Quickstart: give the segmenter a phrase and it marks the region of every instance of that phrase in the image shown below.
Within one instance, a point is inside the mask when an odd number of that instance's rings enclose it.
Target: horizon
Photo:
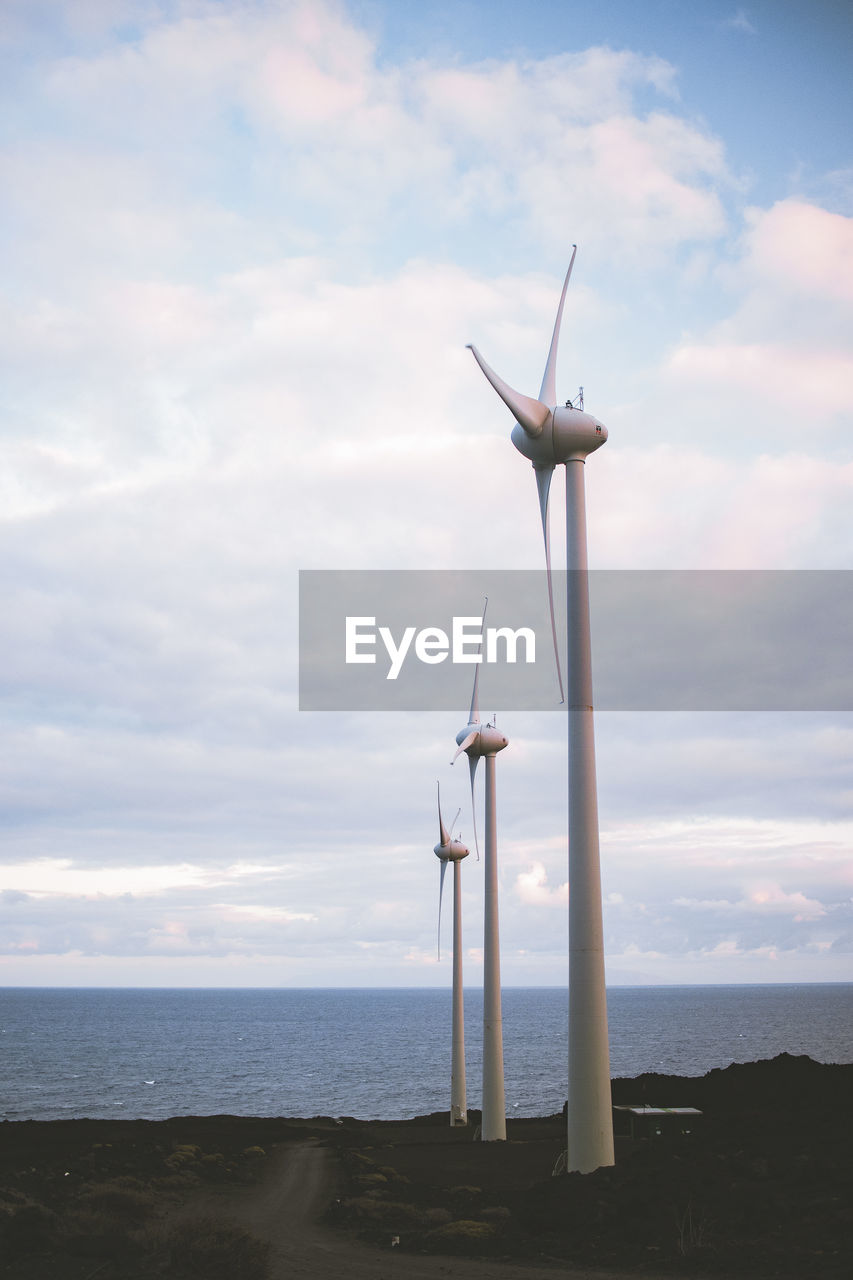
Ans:
[[[21,991],[40,990],[91,990],[114,991],[138,990],[155,991],[327,991],[421,991],[449,993],[447,985],[395,986],[348,986],[344,985],[326,986],[183,986],[179,985],[161,986],[114,986],[102,985],[76,986],[56,984],[49,985],[3,984],[0,991],[13,990]],[[789,982],[684,983],[673,982],[645,983],[607,983],[607,990],[693,989],[786,986],[853,986],[853,980]],[[502,990],[566,990],[566,984],[502,984]],[[466,984],[465,993],[482,993],[484,987]]]

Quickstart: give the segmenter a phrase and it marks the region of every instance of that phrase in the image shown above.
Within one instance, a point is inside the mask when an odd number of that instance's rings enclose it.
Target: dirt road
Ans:
[[[284,1145],[272,1151],[262,1182],[240,1193],[229,1192],[226,1205],[212,1192],[192,1204],[194,1212],[215,1213],[228,1217],[271,1245],[271,1280],[446,1280],[556,1280],[637,1280],[623,1274],[570,1268],[562,1264],[551,1267],[407,1254],[390,1247],[385,1251],[364,1246],[323,1225],[320,1219],[327,1204],[334,1197],[337,1169],[334,1154],[316,1141]]]

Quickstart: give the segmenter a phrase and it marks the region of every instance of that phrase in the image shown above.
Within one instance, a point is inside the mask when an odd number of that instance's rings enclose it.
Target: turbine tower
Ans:
[[[439,960],[440,954],[441,906],[445,873],[449,862],[453,864],[453,941],[451,1093],[450,1126],[462,1126],[467,1124],[462,962],[461,903],[461,862],[470,852],[462,842],[452,838],[442,819],[439,787],[438,798],[439,842],[433,849],[441,864],[439,898],[438,934]]]
[[[607,440],[607,430],[599,420],[567,400],[565,407],[556,404],[555,367],[564,302],[576,254],[575,245],[563,287],[539,396],[536,400],[515,391],[491,369],[473,345],[470,349],[487,379],[517,419],[511,435],[512,443],[534,465],[545,547],[551,622],[560,677],[551,585],[549,522],[549,491],[555,465],[564,464],[566,469],[568,751],[569,755],[569,967],[568,1170],[586,1172],[614,1163],[604,960],[592,690],[584,478],[585,458]]]
[[[468,724],[456,736],[458,748],[453,761],[463,752],[468,755],[473,809],[475,775],[480,758],[484,758],[486,773],[485,801],[484,988],[483,1023],[483,1083],[481,1136],[483,1141],[506,1140],[506,1127],[501,1000],[497,860],[495,755],[508,745],[508,739],[492,724],[482,725],[480,721],[478,689],[480,665],[476,669]]]

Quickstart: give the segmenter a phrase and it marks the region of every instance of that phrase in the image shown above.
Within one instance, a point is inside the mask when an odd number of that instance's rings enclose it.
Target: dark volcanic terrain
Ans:
[[[853,1065],[825,1065],[783,1054],[772,1061],[731,1066],[696,1079],[650,1075],[612,1082],[614,1103],[698,1107],[704,1114],[689,1136],[619,1143],[616,1166],[590,1175],[553,1174],[565,1145],[563,1117],[509,1121],[507,1143],[474,1142],[475,1112],[467,1129],[451,1130],[444,1114],[404,1121],[207,1117],[151,1121],[6,1122],[0,1126],[0,1276],[5,1280],[203,1280],[279,1280],[446,1276],[479,1278],[676,1276],[840,1278],[853,1275],[853,1200],[851,1196]]]

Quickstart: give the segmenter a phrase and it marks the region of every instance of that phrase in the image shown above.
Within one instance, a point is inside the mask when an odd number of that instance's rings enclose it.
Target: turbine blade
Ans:
[[[468,344],[475,359],[489,382],[513,414],[526,433],[533,438],[540,436],[544,426],[552,410],[540,401],[526,396],[514,390],[495,373],[486,362],[473,344]]]
[[[475,672],[471,705],[469,715],[469,724],[480,724],[479,703],[478,687],[481,663],[477,663],[475,667]],[[488,597],[485,597],[483,611],[481,619],[481,636],[484,624],[488,603]],[[482,640],[480,646],[481,651],[480,655],[482,659]]]
[[[539,400],[552,408],[556,406],[556,363],[562,317],[566,294],[571,275],[578,246],[574,245],[570,262],[564,283],[559,304],[550,348],[539,396]]]
[[[440,951],[441,909],[442,905],[443,885],[448,863],[444,858],[441,862],[439,900],[438,923],[437,957],[440,962]]]
[[[452,765],[456,760],[476,739],[480,730],[473,729],[466,737],[459,746],[451,762]]]
[[[549,495],[554,465],[543,467],[536,467],[535,472],[538,490],[544,541],[546,564],[546,572],[552,636],[561,703],[565,701],[561,670],[553,594],[550,546]]]
[[[450,842],[450,837],[443,821],[440,806],[440,784],[437,783],[438,795],[438,808],[439,830],[440,835],[439,844],[446,847]]]
[[[469,761],[472,807],[472,819],[474,834],[477,860],[480,860],[476,817],[475,794],[475,777],[480,756],[470,756]]]

